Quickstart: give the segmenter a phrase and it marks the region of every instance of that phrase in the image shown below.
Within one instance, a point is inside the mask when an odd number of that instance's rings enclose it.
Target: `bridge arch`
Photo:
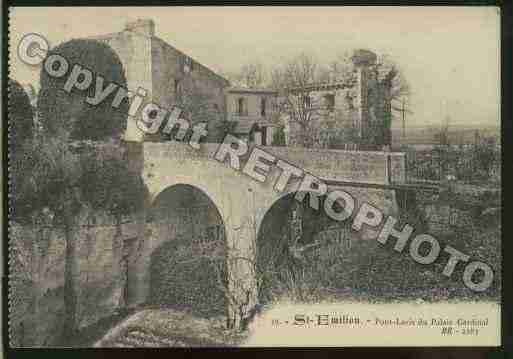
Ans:
[[[147,235],[151,245],[149,268],[149,293],[146,303],[173,307],[192,311],[194,314],[208,317],[226,314],[226,247],[225,224],[217,205],[208,194],[198,187],[188,184],[175,184],[166,188],[155,197],[148,210],[146,221]]]
[[[259,227],[256,244],[257,280],[259,284],[258,298],[260,303],[265,303],[283,296],[295,296],[291,299],[308,300],[301,288],[309,278],[303,278],[314,260],[323,255],[323,251],[336,249],[338,254],[343,255],[344,250],[350,247],[352,241],[359,238],[358,233],[351,229],[351,219],[340,222],[328,217],[323,208],[326,196],[319,197],[319,210],[312,209],[309,205],[309,197],[308,193],[300,203],[295,197],[298,192],[289,192],[280,196],[269,206],[262,219]]]

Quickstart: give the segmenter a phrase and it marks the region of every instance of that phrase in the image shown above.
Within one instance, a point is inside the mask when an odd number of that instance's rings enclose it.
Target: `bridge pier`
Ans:
[[[248,216],[240,221],[229,220],[225,224],[225,232],[227,248],[226,254],[227,274],[226,290],[227,314],[227,327],[232,328],[240,328],[244,325],[244,321],[257,303],[258,291],[256,277],[255,259],[256,242],[255,233],[251,220]],[[138,233],[138,238],[129,250],[130,254],[127,265],[126,288],[126,307],[131,308],[148,303],[150,292],[150,272],[151,256],[154,249],[152,234],[146,223],[147,209],[140,212],[137,217]]]
[[[247,207],[247,202],[242,201],[234,201],[233,206],[224,204],[224,231],[226,246],[226,281],[225,285],[227,325],[228,328],[242,328],[247,317],[257,303],[258,293],[256,274],[256,225],[254,217]],[[146,304],[151,300],[151,261],[152,255],[161,243],[171,239],[159,238],[159,232],[146,221],[151,209],[151,203],[146,203],[144,207],[137,215],[137,239],[127,248],[128,254],[126,277],[125,303],[128,308],[132,308]]]
[[[241,210],[240,205],[248,202],[238,202],[233,206],[228,206],[229,212],[225,220],[225,224],[227,251],[227,289],[226,293],[227,299],[227,306],[228,328],[242,328],[246,319],[251,311],[257,303],[258,295],[258,290],[256,276],[256,237],[257,225],[255,217],[251,210],[247,207],[245,211]]]

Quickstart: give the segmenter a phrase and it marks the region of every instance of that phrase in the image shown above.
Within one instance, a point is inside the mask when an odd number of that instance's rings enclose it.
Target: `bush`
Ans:
[[[448,256],[442,252],[435,263],[427,266],[416,263],[409,254],[408,244],[400,254],[393,249],[395,240],[383,245],[375,240],[362,240],[354,230],[341,229],[335,230],[328,236],[328,232],[314,233],[311,239],[304,239],[308,243],[323,237],[321,246],[305,254],[303,260],[299,260],[287,250],[287,244],[283,241],[273,240],[272,254],[261,254],[267,261],[260,260],[260,298],[262,302],[277,301],[283,298],[298,302],[313,302],[337,300],[389,301],[422,299],[428,301],[435,301],[451,299],[470,300],[497,300],[500,296],[500,218],[495,221],[480,219],[481,214],[469,212],[468,216],[472,222],[460,231],[448,232],[437,237],[442,249],[448,244],[470,256],[474,260],[481,260],[491,265],[495,272],[495,279],[491,288],[483,293],[476,293],[467,288],[462,281],[463,265],[459,265],[450,278],[445,277],[442,272],[447,262]],[[422,204],[406,201],[411,205],[401,209],[402,214],[396,227],[401,228],[406,223],[411,224],[415,230],[410,238],[420,233],[426,233],[428,229],[426,220],[421,211]],[[349,235],[350,241],[337,240],[339,234],[342,230]]]

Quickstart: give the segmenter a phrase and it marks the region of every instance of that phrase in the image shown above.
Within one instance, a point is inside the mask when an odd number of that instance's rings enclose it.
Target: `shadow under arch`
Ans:
[[[226,275],[226,239],[224,222],[217,206],[205,192],[194,186],[186,184],[178,184],[166,188],[153,200],[148,213],[146,226],[153,248],[150,260],[150,287],[148,304],[174,308],[189,311],[197,316],[209,317],[226,315],[227,309],[226,290],[227,286]]]
[[[310,196],[307,192],[301,202],[295,198],[297,191],[285,195],[276,200],[264,215],[258,231],[256,247],[257,261],[257,279],[259,284],[258,293],[260,303],[264,304],[281,297],[302,299],[304,293],[300,293],[305,274],[312,265],[324,264],[314,262],[323,260],[324,251],[337,251],[337,253],[329,253],[329,256],[341,254],[345,249],[350,248],[352,239],[359,235],[350,228],[352,220],[337,221],[329,217],[324,210],[324,203],[326,196],[319,197],[319,210],[314,209],[309,206]],[[338,212],[343,210],[339,203],[335,201],[334,210]]]

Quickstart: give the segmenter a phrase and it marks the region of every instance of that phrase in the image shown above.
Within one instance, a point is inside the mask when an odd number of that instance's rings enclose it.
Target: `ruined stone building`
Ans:
[[[391,144],[391,98],[390,94],[394,72],[389,70],[382,69],[377,63],[377,55],[368,50],[356,50],[352,56],[353,70],[343,80],[337,79],[327,83],[316,83],[297,89],[293,89],[289,91],[300,91],[306,95],[305,106],[311,109],[312,119],[308,134],[311,138],[312,147],[345,149],[356,148],[363,150],[368,149],[380,149]],[[293,146],[299,144],[300,126],[285,116],[287,143]]]
[[[220,142],[227,131],[254,144],[271,146],[280,125],[284,125],[286,144],[290,146],[304,145],[298,139],[302,129],[284,113],[278,113],[276,104],[282,100],[277,91],[271,89],[231,87],[229,81],[161,39],[155,35],[155,25],[152,19],[140,19],[126,24],[122,31],[90,38],[108,44],[122,61],[129,91],[135,91],[140,88],[147,91],[144,103],[152,102],[168,110],[179,105],[191,122],[208,122],[206,142]],[[315,83],[300,89],[291,90],[303,92],[307,97],[306,106],[310,107],[315,115],[306,134],[310,142],[307,147],[345,149],[380,149],[391,144],[391,89],[394,72],[384,70],[377,62],[376,54],[368,50],[357,50],[352,57],[353,70],[344,78],[322,83]],[[124,138],[129,141],[166,141],[170,136],[142,134],[133,121],[128,121]]]

